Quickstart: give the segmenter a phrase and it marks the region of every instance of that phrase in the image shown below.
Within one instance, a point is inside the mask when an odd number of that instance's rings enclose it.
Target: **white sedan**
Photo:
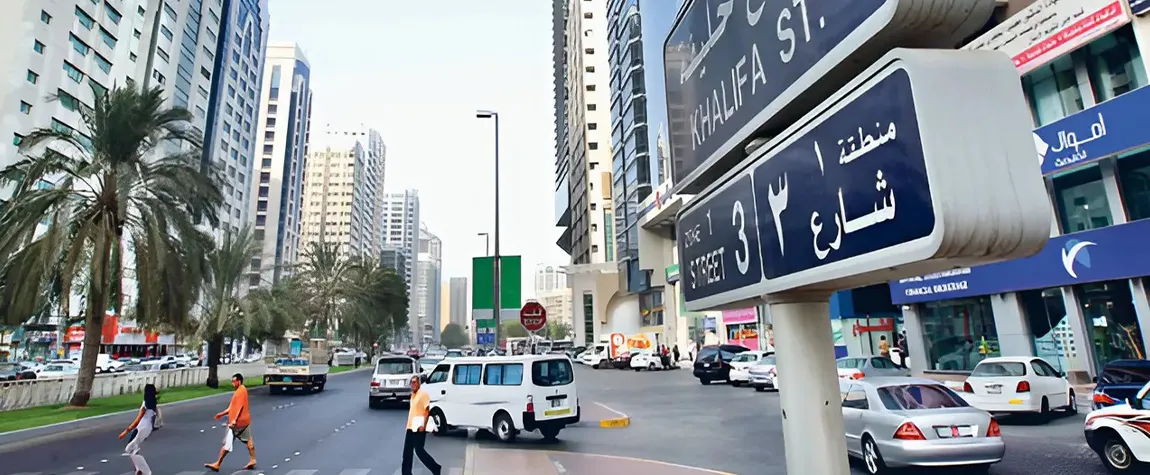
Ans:
[[[1040,357],[991,357],[978,363],[964,384],[962,396],[973,406],[993,414],[1030,413],[1048,416],[1053,410],[1063,409],[1070,413],[1077,413],[1076,396],[1072,387],[1062,374]]]
[[[661,357],[650,352],[638,352],[632,354],[630,360],[630,367],[636,371],[640,371],[644,369],[653,371],[665,369]]]
[[[752,350],[740,353],[733,358],[730,363],[729,381],[732,386],[737,387],[750,382],[750,367],[760,361],[762,358],[773,354],[773,352],[767,351]]]

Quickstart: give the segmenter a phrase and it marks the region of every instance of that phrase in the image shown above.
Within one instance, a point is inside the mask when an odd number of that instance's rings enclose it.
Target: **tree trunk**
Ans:
[[[219,388],[219,376],[218,371],[222,353],[223,337],[217,334],[208,340],[207,356],[208,374],[206,385],[211,388]]]
[[[103,323],[105,318],[109,288],[108,283],[112,241],[106,234],[97,238],[95,243],[96,253],[93,257],[91,269],[92,273],[89,284],[86,314],[84,327],[85,333],[80,364],[75,391],[69,404],[78,407],[86,406],[91,396],[100,347]]]

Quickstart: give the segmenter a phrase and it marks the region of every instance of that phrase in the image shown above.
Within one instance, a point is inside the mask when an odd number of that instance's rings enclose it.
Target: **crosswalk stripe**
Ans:
[[[372,469],[346,469],[341,471],[339,475],[368,475]]]
[[[296,469],[298,470],[292,470],[286,473],[286,475],[311,475],[315,474],[318,470],[300,470]]]
[[[177,475],[205,475],[207,471],[183,471],[176,474]]]
[[[95,475],[99,472],[83,471],[75,471],[77,472],[72,472],[65,475]]]
[[[235,472],[234,472],[230,475],[256,475],[260,473],[260,471],[256,470],[240,470]]]
[[[463,468],[459,467],[453,467],[449,469],[448,475],[463,475]]]

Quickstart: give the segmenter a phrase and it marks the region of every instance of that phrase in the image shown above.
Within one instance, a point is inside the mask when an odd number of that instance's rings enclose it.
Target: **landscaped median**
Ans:
[[[0,412],[0,434],[13,431],[43,426],[138,409],[142,400],[140,392],[121,395],[91,399],[87,407],[75,408],[60,404]],[[215,395],[235,391],[229,381],[222,381],[220,387],[214,389],[201,385],[166,388],[160,391],[159,400],[161,404]],[[245,378],[245,386],[251,388],[263,385],[263,377],[259,376]]]

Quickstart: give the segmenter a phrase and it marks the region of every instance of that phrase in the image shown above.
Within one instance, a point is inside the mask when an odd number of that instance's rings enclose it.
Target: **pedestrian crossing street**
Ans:
[[[174,473],[163,473],[155,470],[152,475],[402,475],[399,467],[386,469],[359,468],[336,470],[292,469],[242,470],[231,472],[225,470],[217,473],[205,470],[193,471],[182,471]],[[46,472],[28,472],[14,473],[5,475],[136,475],[132,472],[106,471],[75,471],[66,473]],[[461,467],[444,467],[441,475],[463,475],[464,471]],[[412,472],[417,475],[427,475],[431,473],[416,460]]]

